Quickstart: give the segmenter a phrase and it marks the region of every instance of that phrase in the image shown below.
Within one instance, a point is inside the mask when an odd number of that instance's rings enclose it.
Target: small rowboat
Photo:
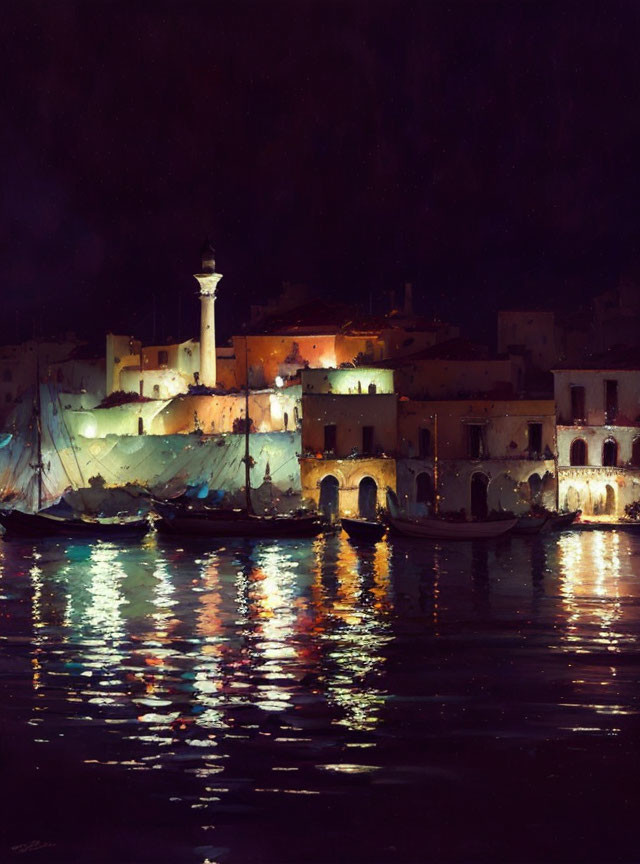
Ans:
[[[376,543],[381,540],[385,533],[386,527],[383,523],[359,519],[341,518],[341,525],[352,541]]]
[[[514,535],[529,536],[539,533],[548,521],[547,515],[539,516],[526,515],[519,518],[516,525],[513,530]]]
[[[404,536],[436,540],[459,540],[492,539],[505,535],[514,528],[518,521],[518,518],[472,522],[457,522],[431,518],[416,520],[389,515],[389,522],[395,532]]]
[[[551,530],[562,530],[571,526],[582,511],[576,510],[571,512],[560,514],[550,517],[549,522]]]

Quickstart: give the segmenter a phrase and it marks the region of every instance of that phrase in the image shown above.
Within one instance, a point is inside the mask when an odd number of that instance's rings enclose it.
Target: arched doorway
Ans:
[[[339,508],[339,483],[335,476],[331,475],[327,475],[322,480],[320,484],[320,488],[319,509],[326,518],[333,519],[337,516]]]
[[[530,503],[533,505],[540,505],[542,496],[543,482],[539,474],[533,473],[528,479]]]
[[[485,519],[488,514],[487,495],[488,477],[484,474],[480,472],[475,472],[471,478],[471,514],[474,519]]]
[[[603,443],[602,454],[602,465],[606,467],[615,467],[617,464],[617,451],[618,449],[616,439],[610,438]]]
[[[604,508],[604,514],[611,516],[615,515],[616,511],[615,491],[613,487],[608,483],[605,488],[605,495],[606,493]]]
[[[359,516],[364,519],[374,521],[376,517],[377,503],[377,483],[370,477],[364,477],[360,482],[358,496],[358,506]]]
[[[570,486],[567,491],[565,501],[565,508],[570,511],[576,510],[580,508],[580,497],[576,489],[572,486]]]
[[[570,450],[570,465],[575,466],[585,466],[587,463],[587,447],[584,439],[578,438],[572,442]]]
[[[420,472],[416,478],[416,510],[419,512],[430,512],[434,503],[434,488],[432,479],[430,474],[426,472]]]

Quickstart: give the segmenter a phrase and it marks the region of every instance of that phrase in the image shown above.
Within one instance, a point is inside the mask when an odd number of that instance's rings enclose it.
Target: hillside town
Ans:
[[[307,295],[291,284],[270,304],[251,306],[249,320],[225,346],[216,342],[215,300],[224,285],[211,247],[206,244],[196,276],[201,306],[200,338],[175,344],[145,345],[133,335],[107,333],[104,357],[92,357],[77,339],[41,340],[0,347],[0,490],[3,500],[26,510],[34,509],[33,448],[35,382],[40,381],[44,505],[76,490],[136,488],[167,496],[190,490],[207,499],[235,506],[245,493],[245,432],[250,432],[250,485],[256,512],[284,513],[307,505],[329,516],[357,516],[374,519],[391,487],[408,515],[455,514],[460,518],[483,519],[495,511],[523,515],[536,508],[582,511],[583,518],[618,520],[640,497],[640,349],[636,346],[640,311],[637,287],[627,280],[594,300],[591,316],[563,317],[548,309],[517,308],[498,311],[496,351],[462,337],[458,326],[415,313],[411,283],[391,297],[387,313],[376,316]]]

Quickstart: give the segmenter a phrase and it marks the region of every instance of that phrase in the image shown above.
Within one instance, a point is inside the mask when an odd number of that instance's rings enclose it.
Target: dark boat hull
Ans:
[[[384,535],[387,527],[382,523],[356,519],[342,518],[341,523],[343,528],[351,540],[359,542],[367,542],[374,543],[380,541]]]
[[[146,519],[139,519],[123,522],[95,522],[79,519],[65,519],[39,514],[31,514],[14,511],[0,511],[0,523],[5,529],[5,538],[10,539],[14,537],[79,537],[114,539],[125,537],[141,536],[147,532],[150,526]]]
[[[551,530],[562,530],[571,527],[581,511],[577,510],[572,512],[558,515],[550,517],[549,521]]]
[[[525,516],[519,518],[518,521],[512,531],[513,535],[524,536],[529,536],[537,534],[544,528],[548,521],[546,516],[539,517],[535,516]]]
[[[273,517],[249,516],[244,513],[229,512],[220,514],[215,511],[188,511],[178,507],[175,512],[171,512],[169,507],[157,508],[160,517],[156,524],[159,533],[168,535],[195,536],[206,538],[221,537],[290,538],[317,536],[323,529],[323,525],[315,516],[289,517]]]

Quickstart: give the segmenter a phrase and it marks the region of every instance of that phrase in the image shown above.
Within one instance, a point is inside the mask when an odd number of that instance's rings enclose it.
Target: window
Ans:
[[[431,430],[423,427],[418,429],[418,457],[425,460],[431,456]]]
[[[529,459],[540,459],[542,452],[542,423],[528,423],[528,441]]]
[[[288,412],[285,411],[283,414],[283,418],[284,430],[287,432],[289,419]]]
[[[362,426],[362,453],[368,455],[372,454],[374,449],[374,426]]]
[[[617,442],[612,438],[606,440],[603,445],[602,452],[602,465],[606,467],[614,467],[617,463]]]
[[[158,350],[158,366],[168,366],[168,350]]]
[[[144,425],[143,418],[139,416],[138,421],[138,434],[143,436],[144,432]]]
[[[571,385],[571,403],[572,421],[573,425],[581,425],[586,421],[585,402],[585,392],[584,387]]]
[[[153,397],[157,399],[160,397],[160,388],[158,384],[154,384],[156,385],[153,385]]]
[[[587,448],[586,443],[583,439],[579,438],[572,442],[570,450],[570,465],[575,466],[585,466],[587,463]]]
[[[325,425],[324,430],[324,452],[331,451],[335,452],[337,443],[337,426],[333,424],[331,425]]]
[[[640,467],[640,438],[635,438],[632,443],[632,451],[631,462],[632,466],[636,467]]]
[[[482,458],[486,456],[486,449],[484,439],[484,426],[480,424],[467,424],[468,448],[468,452],[469,458],[476,459]]]
[[[371,395],[375,395],[377,392],[377,387],[375,383],[371,381],[368,386],[368,394]]]
[[[618,411],[618,384],[617,380],[605,380],[605,424],[613,423],[616,419]]]

